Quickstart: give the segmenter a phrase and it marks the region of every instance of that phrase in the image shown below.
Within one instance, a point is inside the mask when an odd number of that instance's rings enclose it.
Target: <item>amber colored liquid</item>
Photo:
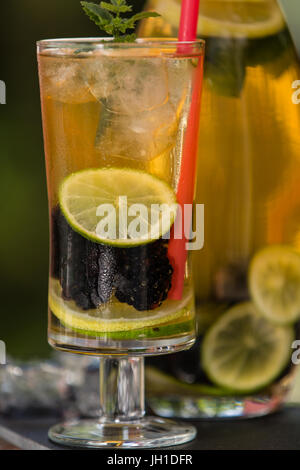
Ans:
[[[205,329],[206,318],[211,314],[211,320],[206,321],[209,327],[214,321],[213,305],[221,308],[224,303],[230,305],[248,299],[247,284],[247,273],[250,260],[258,250],[270,244],[289,244],[300,249],[300,107],[292,103],[292,83],[300,77],[300,67],[290,35],[282,19],[282,28],[270,34],[247,37],[247,28],[243,37],[236,38],[223,22],[220,35],[207,36],[198,31],[206,43],[205,73],[201,115],[196,202],[205,204],[205,235],[204,248],[193,254],[193,271],[198,311],[200,338]],[[232,2],[224,0],[214,1],[202,0],[200,12],[222,20],[233,21],[240,13],[254,24],[257,5],[251,2]],[[166,367],[178,378],[192,382],[204,383],[208,380],[199,364],[199,351],[183,354],[181,360],[174,358],[173,365]],[[163,9],[170,11],[170,16],[144,22],[139,31],[141,36],[176,36],[178,31],[175,25],[179,2],[172,0]],[[268,12],[269,7],[276,11],[276,4],[272,2],[261,2],[261,11]],[[159,11],[162,4],[159,0],[148,2],[148,6]],[[206,304],[209,309],[204,321],[200,313],[205,312]]]
[[[75,54],[63,55],[39,54],[39,65],[50,211],[51,233],[51,258],[49,292],[54,308],[49,308],[49,337],[52,345],[60,349],[74,350],[94,354],[127,352],[131,348],[151,353],[168,348],[172,341],[176,345],[184,341],[193,341],[194,323],[194,301],[189,265],[186,266],[182,298],[178,300],[169,299],[166,292],[162,301],[146,304],[142,299],[146,299],[150,288],[147,283],[151,274],[143,277],[142,267],[146,265],[155,268],[156,254],[159,273],[165,261],[172,278],[167,246],[160,250],[143,246],[130,249],[115,247],[111,250],[105,245],[101,247],[75,232],[63,215],[58,202],[60,185],[68,175],[82,170],[109,167],[141,170],[162,179],[176,191],[181,166],[182,140],[178,137],[187,119],[192,79],[195,68],[190,58],[176,61],[168,59],[155,58],[149,63],[144,60],[121,58],[117,61],[101,59],[97,56],[80,58]],[[100,276],[91,288],[96,271],[108,256],[112,257],[106,269],[120,270],[127,264],[134,273],[134,264],[140,263],[141,269],[134,274],[136,283],[127,290],[128,298],[119,300],[115,285],[106,300],[94,297],[95,289],[99,291]],[[82,321],[86,318],[121,320],[135,318],[133,330],[117,331],[89,330],[76,323],[72,316],[74,309],[79,311]],[[162,308],[161,325],[164,329],[154,328],[146,330],[143,324],[154,311],[159,314]],[[139,283],[138,296],[143,289],[139,305],[131,304],[134,295],[131,291]],[[153,296],[163,284],[159,279],[153,279]],[[167,318],[165,312],[179,313],[175,322]],[[103,70],[114,77],[107,77],[107,83],[99,74]],[[112,272],[111,283],[117,283],[118,273]],[[69,316],[64,323],[60,317],[68,312]],[[106,252],[105,257],[98,253],[98,248]],[[184,79],[176,70],[185,71]],[[140,73],[144,76],[145,83],[140,81]],[[158,240],[159,246],[165,244],[164,240]],[[116,262],[118,258],[118,268],[111,268]],[[126,262],[120,257],[124,256],[128,258]]]

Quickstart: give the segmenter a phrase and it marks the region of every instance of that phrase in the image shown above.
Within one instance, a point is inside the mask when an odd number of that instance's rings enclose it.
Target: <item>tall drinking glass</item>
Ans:
[[[58,350],[100,356],[100,418],[96,420],[79,420],[55,425],[48,434],[53,441],[69,445],[92,447],[156,447],[183,443],[195,437],[194,427],[152,417],[144,417],[144,356],[165,354],[190,348],[194,341],[194,298],[187,244],[191,231],[198,130],[204,47],[202,41],[179,43],[175,41],[146,40],[123,44],[101,39],[42,40],[38,44],[38,56],[50,215],[49,343]]]

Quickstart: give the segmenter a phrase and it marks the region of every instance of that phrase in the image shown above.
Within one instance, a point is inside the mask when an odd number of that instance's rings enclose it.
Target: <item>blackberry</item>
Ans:
[[[103,245],[98,245],[98,270],[97,289],[97,293],[99,298],[102,303],[107,302],[110,298],[113,290],[115,274],[117,269],[116,258],[116,250],[111,247]]]
[[[167,242],[161,239],[149,244],[137,247],[127,248],[118,248],[118,266],[115,284],[116,288],[115,295],[120,302],[125,302],[140,311],[153,309],[159,306],[166,299],[171,286],[171,282],[173,269],[169,262],[167,255]]]
[[[92,242],[83,237],[72,229],[63,215],[58,205],[52,210],[51,230],[52,248],[51,275],[59,279],[62,289],[63,298],[67,300],[74,300],[79,307],[85,310],[91,309],[109,301],[114,291],[117,299],[132,306],[140,311],[153,309],[159,306],[166,299],[170,289],[173,270],[167,256],[167,241],[159,240],[143,246],[127,248],[117,248]]]
[[[59,279],[62,289],[62,295],[67,300],[74,300],[79,307],[85,310],[97,307],[101,304],[109,301],[112,294],[116,268],[115,250],[111,247],[92,242],[83,237],[73,230],[69,225],[58,207],[55,207],[52,212],[51,236],[52,240],[52,249],[51,272],[53,276]]]

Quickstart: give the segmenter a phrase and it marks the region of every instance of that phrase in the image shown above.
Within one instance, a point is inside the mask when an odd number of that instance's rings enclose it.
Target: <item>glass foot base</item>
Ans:
[[[67,422],[55,425],[50,429],[48,434],[50,439],[56,443],[67,446],[91,448],[148,448],[172,446],[186,443],[194,439],[196,435],[196,430],[194,426],[182,424],[156,417],[146,417],[138,421],[132,422],[102,422],[101,419],[97,420],[79,420]]]

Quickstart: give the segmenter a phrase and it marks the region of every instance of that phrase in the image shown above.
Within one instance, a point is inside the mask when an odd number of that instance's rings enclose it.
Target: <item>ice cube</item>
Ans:
[[[122,58],[102,57],[94,61],[94,71],[90,78],[90,86],[92,92],[102,104],[102,108],[95,145],[97,149],[104,158],[114,157],[141,160],[152,160],[175,146],[179,123],[186,108],[185,104],[188,99],[188,92],[190,88],[191,66],[184,61],[158,57],[154,58]]]
[[[109,103],[110,110],[118,113],[127,114],[134,114],[152,110],[161,106],[168,101],[168,75],[165,60],[157,58],[153,59],[141,58],[116,58],[104,56],[94,61],[93,72],[90,77],[90,88],[93,95],[99,100],[105,98]]]
[[[178,122],[176,111],[170,103],[169,102],[157,109],[140,113],[125,115],[109,113],[106,124],[100,121],[96,141],[96,147],[103,157],[113,157],[142,160],[151,160],[175,145]]]
[[[83,60],[78,58],[50,57],[44,57],[41,62],[41,72],[44,95],[61,102],[71,104],[78,104],[95,101],[95,97],[91,93],[87,75],[91,74],[91,59],[87,59]]]

